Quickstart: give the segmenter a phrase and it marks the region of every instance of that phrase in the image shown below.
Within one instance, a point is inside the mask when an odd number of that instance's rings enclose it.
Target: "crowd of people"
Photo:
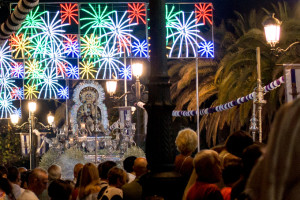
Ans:
[[[192,200],[263,200],[298,199],[300,189],[299,178],[300,172],[299,151],[297,145],[300,140],[300,120],[299,116],[300,110],[300,100],[281,108],[275,118],[269,136],[268,145],[254,143],[248,132],[240,131],[231,134],[223,145],[200,151],[196,153],[198,135],[191,129],[187,128],[179,131],[175,143],[179,152],[174,161],[175,171],[180,174],[185,186],[184,193],[177,199]],[[8,167],[0,166],[0,200],[99,200],[135,200],[144,199],[142,179],[149,172],[146,158],[130,156],[124,159],[122,168],[112,161],[101,162],[98,166],[92,163],[83,164],[79,163],[74,166],[74,180],[61,180],[61,167],[55,164],[49,167],[47,171],[41,168],[36,168],[30,171],[22,167]],[[163,197],[155,197],[149,199],[163,199]]]

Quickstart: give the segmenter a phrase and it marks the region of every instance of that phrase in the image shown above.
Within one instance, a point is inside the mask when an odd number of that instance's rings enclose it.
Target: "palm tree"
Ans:
[[[236,11],[237,20],[231,20],[227,23],[231,25],[234,31],[231,33],[224,34],[224,39],[220,44],[227,44],[224,56],[222,56],[222,47],[220,53],[221,59],[217,66],[209,68],[218,71],[201,74],[201,70],[199,70],[199,77],[205,77],[199,84],[199,91],[200,105],[207,101],[210,97],[214,96],[215,100],[207,107],[213,107],[236,99],[239,97],[244,96],[252,92],[256,86],[256,47],[261,47],[261,53],[262,83],[267,84],[282,75],[282,68],[276,67],[276,63],[292,63],[299,62],[299,57],[294,49],[279,56],[274,56],[264,38],[263,28],[261,24],[263,13],[252,10],[247,18]],[[211,141],[216,144],[217,133],[226,126],[230,128],[230,132],[243,128],[248,128],[252,109],[252,101],[226,111],[203,116],[200,122],[200,130],[206,130],[207,142],[209,146]],[[178,80],[173,83],[171,92],[172,96],[175,100],[177,109],[183,108],[194,109],[195,89],[191,86],[183,88],[195,80],[192,76],[195,73],[187,63],[181,68],[175,65],[170,69],[170,75],[176,76]],[[299,38],[300,24],[298,20],[289,17],[287,10],[288,10],[286,2],[276,5],[272,4],[276,15],[282,17],[283,23],[282,30],[283,34],[279,46],[286,47],[293,41]],[[263,109],[264,133],[267,133],[276,111],[281,104],[284,97],[284,86],[265,95],[267,102]],[[208,66],[205,62],[200,61],[199,67]],[[178,69],[178,73],[172,72],[172,69]],[[228,35],[232,39],[228,42]],[[179,97],[179,95],[184,94],[184,97]],[[268,15],[268,10],[264,10]],[[191,78],[191,80],[186,79]]]

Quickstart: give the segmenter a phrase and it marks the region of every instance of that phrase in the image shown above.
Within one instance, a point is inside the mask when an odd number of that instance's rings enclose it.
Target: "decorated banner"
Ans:
[[[290,102],[300,97],[300,66],[296,64],[295,65],[291,64],[284,64],[285,74],[286,86],[285,91],[286,89],[286,102]]]

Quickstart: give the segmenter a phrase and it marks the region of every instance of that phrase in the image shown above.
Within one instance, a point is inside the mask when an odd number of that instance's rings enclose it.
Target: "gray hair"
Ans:
[[[197,142],[198,138],[196,132],[193,130],[189,128],[182,129],[184,130],[179,131],[175,141],[177,148],[180,153],[185,155],[194,152],[197,147]]]
[[[60,179],[61,177],[61,173],[62,171],[60,166],[55,164],[51,165],[48,169],[48,178],[49,180],[53,180]]]

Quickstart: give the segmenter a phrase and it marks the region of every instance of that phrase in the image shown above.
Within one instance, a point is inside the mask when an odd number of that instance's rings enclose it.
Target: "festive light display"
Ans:
[[[63,2],[59,4],[42,3],[29,13],[16,34],[11,36],[10,40],[0,47],[0,94],[4,98],[4,94],[13,101],[24,99],[45,98],[58,98],[62,99],[69,98],[69,89],[64,84],[67,79],[112,79],[114,74],[118,78],[132,78],[130,66],[124,66],[123,61],[136,57],[145,58],[149,57],[148,33],[149,29],[147,21],[147,4],[143,2],[125,3],[77,3]],[[214,49],[212,31],[213,16],[211,3],[197,3],[186,6],[173,3],[166,5],[166,42],[169,57],[195,57],[214,58]],[[205,33],[199,32],[205,24]],[[4,107],[0,112],[5,116]]]
[[[29,99],[30,100],[34,98],[37,98],[37,94],[39,94],[39,90],[38,92],[35,85],[30,85],[26,84],[28,85],[24,85],[24,93],[25,99]]]
[[[11,79],[11,73],[8,71],[4,72],[3,68],[2,70],[1,68],[0,79],[0,93],[8,94],[10,95],[13,89],[17,87],[15,84],[15,80]]]
[[[146,16],[146,12],[145,5],[144,3],[128,3],[129,10],[127,11],[129,14],[128,18],[130,19],[129,23],[132,23],[134,19],[136,19],[136,23],[139,24],[139,20],[141,20],[145,25],[146,23],[146,19],[145,21]]]
[[[81,43],[82,41],[81,48],[81,54],[84,58],[88,57],[89,59],[89,60],[93,58],[95,60],[100,57],[101,53],[102,52],[104,48],[101,43],[98,37],[97,37],[93,34],[91,34],[89,38],[87,34],[85,37],[81,37]]]
[[[25,55],[28,55],[29,58],[31,56],[29,50],[31,47],[29,45],[30,42],[27,37],[26,39],[24,36],[24,34],[20,34],[16,36],[13,34],[11,37],[11,41],[10,45],[12,50],[13,50],[14,56],[14,58],[25,58]],[[20,54],[22,55],[19,55]]]
[[[124,66],[124,64],[116,58],[122,52],[117,52],[117,49],[107,47],[102,53],[101,57],[103,57],[94,63],[100,63],[96,76],[97,79],[102,69],[104,70],[103,74],[102,79],[112,79],[112,73],[116,74],[115,75],[119,74],[120,69],[119,66]]]
[[[17,88],[13,88],[11,92],[11,98],[14,100],[20,100],[24,99],[24,95],[23,88],[15,87]]]
[[[186,57],[189,57],[189,49],[191,48],[193,52],[193,56],[196,57],[197,55],[197,50],[199,47],[197,41],[198,40],[205,41],[205,39],[199,35],[200,31],[196,28],[203,25],[204,24],[197,23],[199,24],[195,24],[196,19],[191,19],[194,14],[194,12],[191,13],[187,20],[185,18],[185,13],[183,12],[181,13],[182,19],[181,21],[176,15],[176,19],[177,21],[176,23],[172,22],[169,28],[173,28],[175,31],[166,38],[170,38],[174,36],[177,38],[173,41],[173,43],[172,47],[169,53],[169,57],[172,57],[173,52],[175,51],[176,45],[179,41],[179,50],[177,54],[178,58],[182,56],[183,54],[182,49],[185,45],[185,53]]]
[[[25,79],[27,79],[26,83],[28,84],[37,85],[40,83],[42,78],[43,78],[44,68],[38,61],[34,59],[35,60],[29,60],[26,62],[25,63]]]
[[[82,71],[78,74],[82,76],[80,77],[83,79],[95,78],[94,73],[98,72],[94,69],[94,64],[92,62],[88,61],[83,61],[79,63],[81,64],[79,65],[83,66],[78,68]]]
[[[77,24],[79,23],[78,20],[78,4],[66,3],[64,4],[60,4],[61,9],[60,13],[61,11],[61,21],[62,19],[61,23],[64,23],[68,18],[68,22],[71,26],[71,22],[73,21]]]
[[[22,78],[20,79],[24,78],[24,66],[22,62],[14,62],[16,63],[11,63],[11,72],[12,78]]]
[[[133,55],[136,56],[138,55],[140,57],[148,57],[148,45],[146,41],[147,40],[143,40],[141,44],[140,41],[134,42],[133,42],[132,46],[133,50],[131,51],[135,54]]]
[[[41,98],[41,97],[44,92],[44,96],[43,98],[50,98],[54,97],[57,98],[57,93],[62,87],[58,82],[58,80],[54,78],[56,78],[55,68],[46,68],[46,69],[43,74],[43,78],[42,78],[40,83],[36,86],[41,86],[38,98]]]
[[[16,109],[13,111],[14,112],[10,114],[17,114],[19,117],[20,119],[22,117],[22,113],[21,108],[17,108],[19,109]]]
[[[79,47],[78,41],[77,39],[77,35],[73,34],[68,34],[66,35],[68,39],[69,40],[64,40],[64,44],[65,50],[64,52],[68,55],[66,56],[71,56],[72,58],[79,57],[80,52]]]
[[[75,66],[69,65],[66,69],[67,77],[73,79],[79,79],[79,71],[78,67],[74,65]]]
[[[46,12],[47,16],[47,19],[41,18],[42,22],[41,24],[36,24],[32,26],[26,27],[24,28],[34,28],[40,30],[38,33],[31,36],[30,39],[31,40],[37,37],[41,36],[40,42],[41,41],[42,42],[42,46],[44,46],[43,56],[47,56],[47,50],[61,46],[62,42],[61,38],[68,40],[68,38],[63,34],[61,34],[65,32],[65,30],[63,30],[63,27],[69,25],[67,24],[60,24],[61,20],[62,19],[56,19],[60,11],[56,12],[56,13],[55,17],[50,22],[50,16],[48,11]]]
[[[196,9],[195,14],[196,12],[196,23],[203,23],[205,25],[207,20],[211,25],[213,24],[212,17],[213,8],[212,3],[198,3],[200,4],[195,4]]]
[[[24,35],[24,37],[27,37],[27,33],[28,34],[32,35],[37,34],[37,30],[35,28],[31,28],[31,27],[38,26],[42,24],[42,21],[41,16],[43,16],[46,12],[47,11],[42,11],[42,13],[39,9],[40,7],[38,6],[27,15],[25,20],[22,24],[22,27],[18,30],[17,34],[21,33],[21,31]]]
[[[209,41],[209,42],[204,41],[199,44],[199,49],[198,53],[199,52],[201,56],[205,56],[206,58],[210,58],[208,57],[213,58],[214,56],[214,46],[213,42]]]
[[[11,113],[14,113],[12,112],[17,109],[16,108],[12,103],[13,102],[11,98],[10,93],[6,94],[8,93],[1,93],[0,98],[0,108],[1,114],[0,118],[9,118]]]
[[[167,33],[166,42],[167,46],[169,42],[169,38],[171,37],[167,37],[172,34],[173,34],[173,29],[172,26],[171,28],[172,23],[176,23],[177,22],[176,17],[178,15],[183,11],[179,11],[175,12],[174,9],[175,11],[175,7],[173,4],[170,10],[169,9],[170,5],[165,5],[166,13],[165,17],[166,19],[166,35]],[[174,41],[175,36],[173,35],[172,38]]]
[[[87,29],[84,35],[85,36],[90,33],[91,30],[93,30],[93,34],[95,35],[97,34],[102,35],[106,33],[106,30],[104,26],[105,24],[109,23],[109,21],[108,16],[112,13],[114,12],[110,11],[110,12],[107,11],[108,7],[106,4],[103,10],[101,10],[101,4],[97,6],[97,9],[90,4],[88,4],[91,11],[88,10],[84,8],[81,8],[81,10],[88,14],[91,17],[84,17],[79,20],[84,22],[83,23],[84,25],[80,27],[80,29],[84,29],[87,28]]]
[[[62,88],[58,90],[58,94],[60,98],[67,99],[69,99],[69,91],[68,87],[63,88],[62,86]]]
[[[109,16],[110,22],[111,23],[106,23],[102,26],[110,30],[110,31],[102,35],[104,36],[108,35],[109,37],[108,42],[107,40],[106,46],[108,46],[112,41],[113,43],[112,45],[114,48],[117,42],[123,46],[124,46],[128,56],[130,52],[130,50],[127,44],[131,44],[131,38],[138,41],[138,39],[130,33],[134,30],[130,29],[133,26],[137,25],[137,23],[133,23],[129,24],[130,19],[126,19],[125,16],[127,15],[127,11],[124,12],[122,16],[119,21],[118,13],[115,10],[114,15],[114,21],[113,18]]]
[[[120,72],[119,74],[122,79],[125,79],[125,76],[127,80],[132,80],[132,76],[131,67],[130,65],[126,67],[125,66],[120,68]]]
[[[3,73],[3,70],[9,71],[11,67],[11,63],[15,64],[15,61],[11,59],[12,50],[10,50],[10,48],[7,41],[6,41],[2,47],[0,49],[0,65],[1,73]]]

